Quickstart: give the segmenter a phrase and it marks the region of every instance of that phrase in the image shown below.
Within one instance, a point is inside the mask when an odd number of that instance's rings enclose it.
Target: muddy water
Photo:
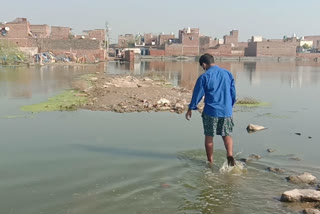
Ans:
[[[85,73],[104,72],[109,74],[162,75],[169,79],[172,84],[190,88],[196,79],[202,72],[196,62],[141,62],[132,68],[111,62],[107,65],[89,66],[51,66],[24,68],[0,68],[0,130],[1,135],[0,148],[0,213],[22,214],[47,213],[53,214],[60,213],[192,213],[298,213],[300,209],[278,201],[282,192],[299,186],[287,183],[284,178],[288,175],[307,171],[320,178],[319,167],[320,136],[318,132],[320,79],[320,68],[318,64],[276,63],[219,63],[220,66],[229,69],[235,77],[238,97],[254,97],[271,105],[251,109],[236,107],[234,117],[236,125],[234,134],[235,150],[238,159],[254,153],[263,156],[260,160],[247,165],[247,172],[238,175],[222,174],[219,170],[226,158],[221,139],[215,139],[215,166],[210,167],[206,164],[200,115],[195,113],[191,121],[187,122],[182,115],[167,113],[144,113],[116,114],[108,112],[94,112],[82,110],[74,112],[55,112],[35,114],[24,113],[18,109],[22,105],[36,103],[71,87],[71,80],[77,76]],[[263,125],[270,129],[252,134],[246,133],[245,128],[248,123]],[[286,171],[282,174],[276,174],[265,171],[268,166],[281,168]],[[267,154],[267,148],[277,149],[274,153]],[[301,161],[290,160],[297,156]],[[295,135],[296,131],[302,135]]]

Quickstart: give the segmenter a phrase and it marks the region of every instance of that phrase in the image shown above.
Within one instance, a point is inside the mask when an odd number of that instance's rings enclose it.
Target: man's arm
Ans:
[[[233,107],[236,102],[236,92],[234,79],[232,76],[231,85],[231,93],[232,101],[232,105]]]
[[[198,104],[201,100],[204,95],[204,80],[203,76],[200,76],[197,81],[194,88],[192,98],[190,103],[189,106],[188,112],[186,114],[186,119],[188,120],[190,119],[192,114],[191,110],[197,110],[197,106]]]

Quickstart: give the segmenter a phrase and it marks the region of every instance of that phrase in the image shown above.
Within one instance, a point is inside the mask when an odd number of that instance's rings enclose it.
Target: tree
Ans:
[[[305,43],[302,47],[305,49],[311,49],[311,46]]]

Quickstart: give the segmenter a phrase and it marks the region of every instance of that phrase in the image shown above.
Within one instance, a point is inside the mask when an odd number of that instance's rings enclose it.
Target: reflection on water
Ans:
[[[134,64],[132,71],[129,64],[121,64],[114,62],[110,62],[106,64],[91,65],[87,66],[81,65],[56,65],[39,67],[37,66],[28,68],[24,67],[2,67],[0,74],[0,96],[7,96],[13,98],[32,98],[32,93],[37,92],[50,94],[56,90],[63,88],[71,88],[70,80],[75,77],[86,73],[103,72],[110,74],[143,75],[153,75],[158,74],[163,76],[169,80],[172,84],[187,88],[192,89],[198,76],[204,72],[197,62],[181,61],[142,61]],[[249,85],[261,85],[265,79],[274,79],[275,75],[279,77],[282,85],[288,85],[293,88],[297,87],[299,88],[309,85],[314,85],[319,83],[319,79],[317,63],[312,63],[306,64],[295,62],[283,62],[279,63],[269,62],[217,62],[219,66],[231,71],[236,81],[239,75],[244,75],[249,81]]]
[[[131,65],[112,62],[96,65],[58,65],[38,67],[0,67],[0,129],[1,133],[0,150],[0,213],[47,213],[51,214],[64,213],[74,214],[133,213],[227,213],[296,213],[278,200],[282,192],[290,189],[307,187],[287,183],[284,177],[306,171],[320,178],[319,158],[318,111],[320,104],[318,97],[320,72],[318,64],[306,64],[294,62],[219,62],[218,65],[231,71],[235,78],[238,96],[254,97],[271,104],[265,107],[246,109],[236,107],[235,112],[234,151],[241,154],[236,158],[247,158],[251,153],[263,156],[260,160],[247,164],[247,173],[220,173],[220,169],[227,160],[222,140],[215,137],[214,167],[207,166],[203,144],[201,116],[195,112],[191,121],[186,122],[182,115],[167,113],[142,113],[118,114],[107,112],[78,111],[74,112],[55,112],[26,115],[18,109],[22,105],[38,102],[72,86],[71,80],[79,75],[106,71],[106,75],[123,74],[164,76],[174,84],[191,89],[198,76],[203,73],[197,62],[163,61],[151,61]],[[262,125],[270,129],[249,135],[244,128],[250,123]],[[277,167],[285,170],[283,174],[268,173],[266,167]],[[291,157],[299,157],[302,161],[292,161]],[[273,153],[266,152],[269,148],[277,150]],[[300,132],[300,136],[293,133]]]
[[[87,66],[79,65],[59,65],[45,66],[22,67],[0,67],[0,96],[4,97],[13,98],[32,98],[33,93],[49,94],[53,93],[58,90],[69,88],[71,87],[71,80],[74,78],[83,74],[92,73],[99,71],[103,72],[105,66],[103,63],[98,65],[91,65]]]

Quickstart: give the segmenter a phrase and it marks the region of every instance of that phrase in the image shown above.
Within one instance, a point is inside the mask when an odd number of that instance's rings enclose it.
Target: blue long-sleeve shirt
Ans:
[[[199,77],[195,85],[191,102],[189,106],[189,110],[197,110],[197,105],[201,100],[204,95],[205,97],[204,101],[205,105],[203,112],[208,115],[214,117],[232,117],[232,108],[236,101],[236,93],[233,75],[228,71],[217,66],[212,66],[203,74]]]

